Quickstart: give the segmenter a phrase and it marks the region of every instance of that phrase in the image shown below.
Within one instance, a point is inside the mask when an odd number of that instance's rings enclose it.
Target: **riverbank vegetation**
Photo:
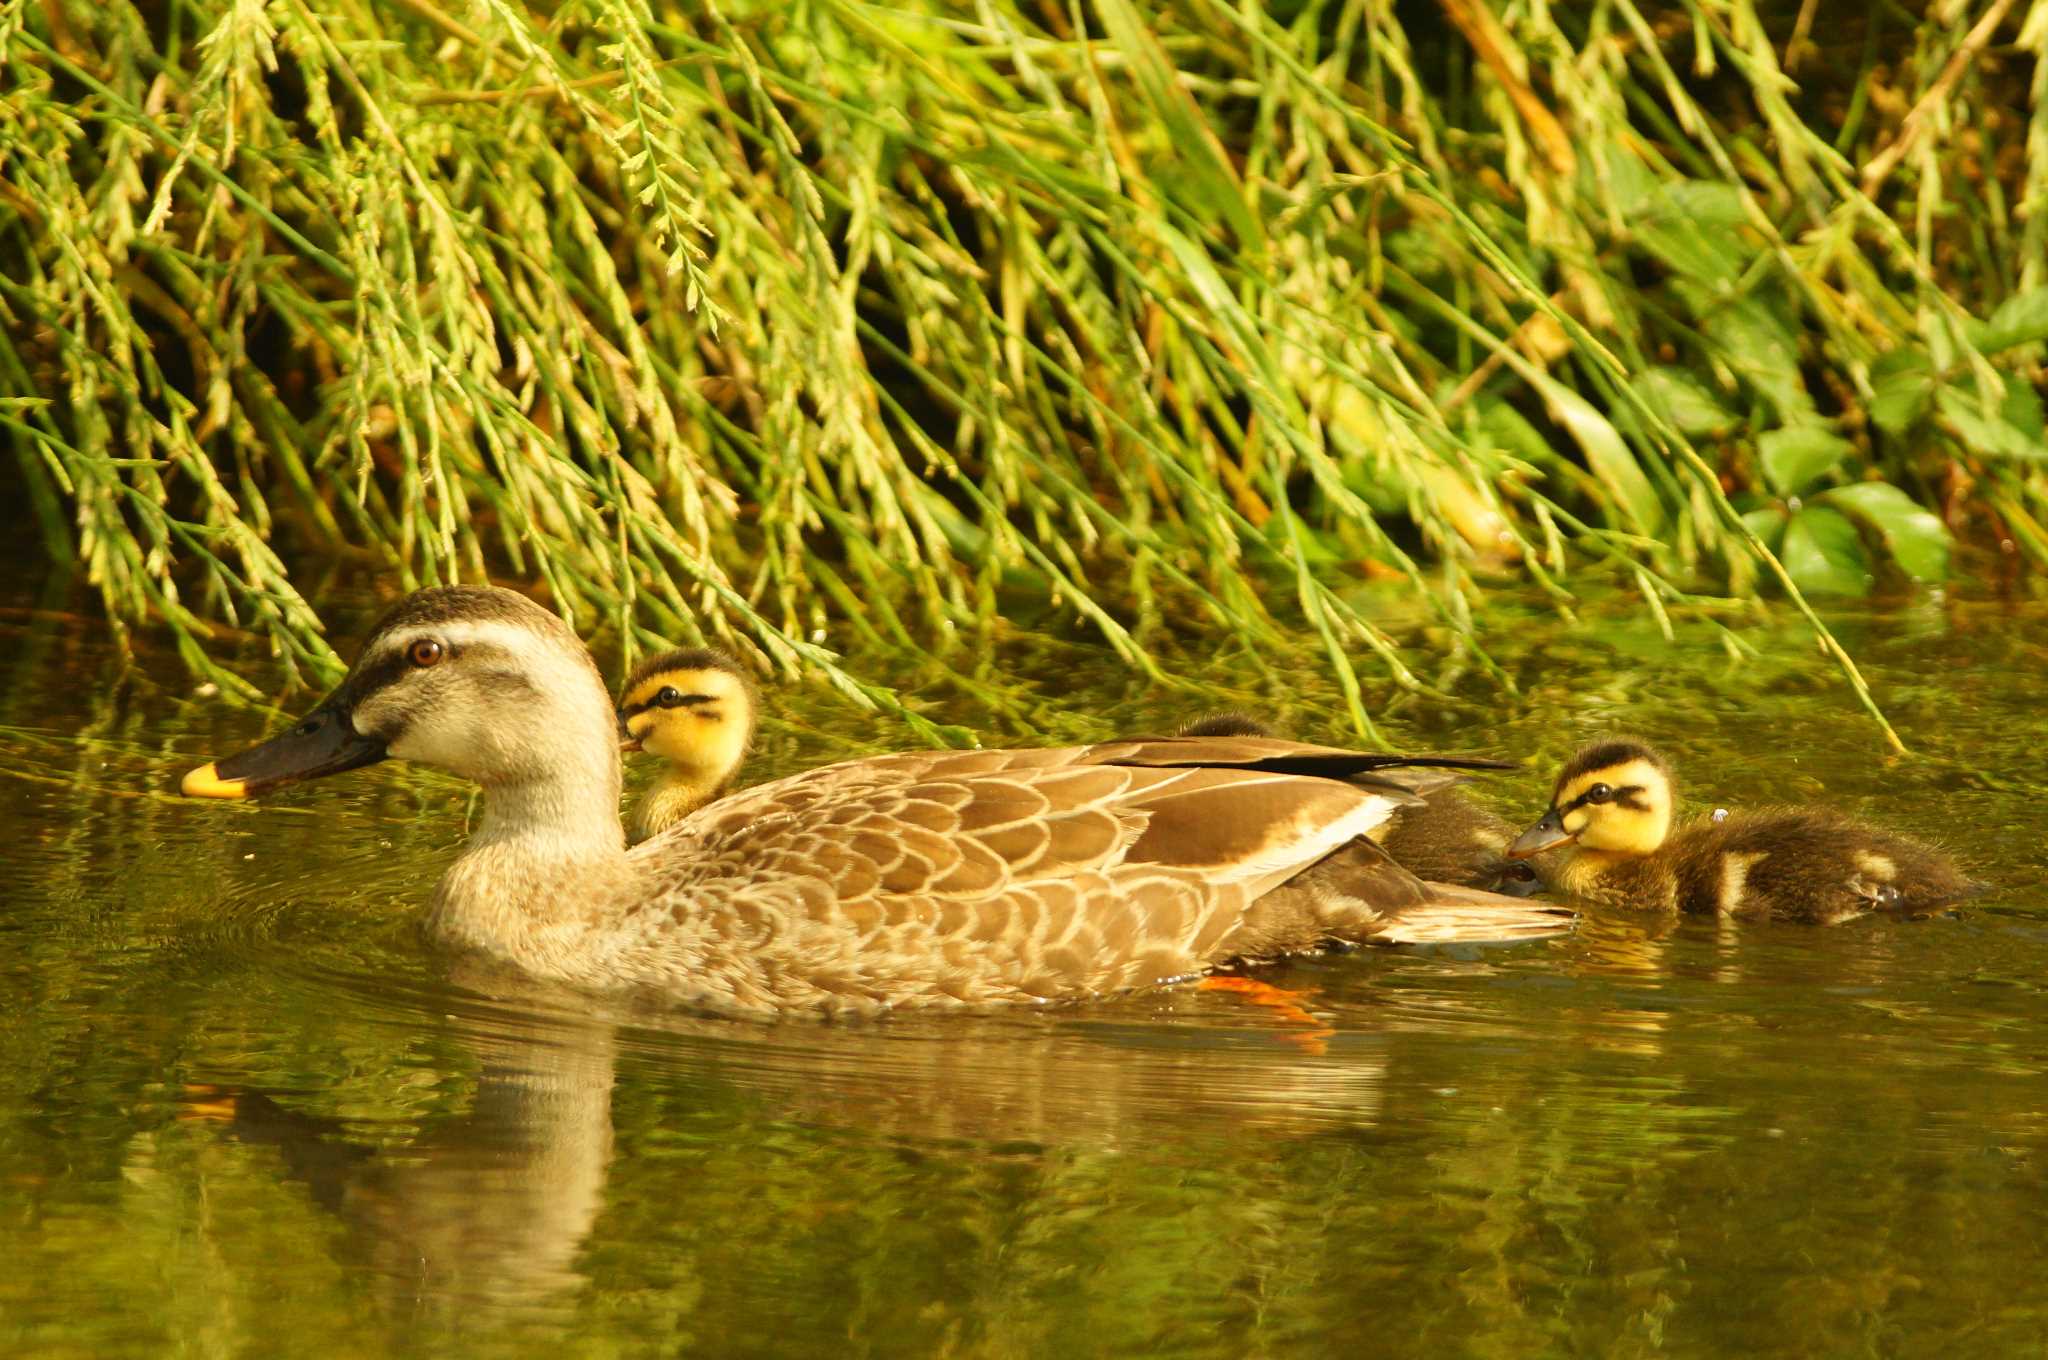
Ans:
[[[235,686],[205,650],[219,623],[261,636],[307,684],[332,679],[336,658],[293,567],[342,554],[404,586],[493,575],[537,584],[581,625],[637,647],[709,634],[919,722],[896,695],[839,669],[834,646],[906,647],[962,674],[1008,614],[1052,609],[1148,669],[1159,629],[1204,630],[1262,649],[1320,647],[1364,729],[1375,690],[1438,685],[1440,654],[1383,621],[1389,588],[1430,610],[1461,667],[1485,669],[1488,594],[1533,588],[1565,609],[1588,580],[1627,582],[1664,626],[1743,646],[1736,622],[1769,599],[1803,611],[1874,714],[1878,706],[1807,602],[2048,565],[2042,353],[2048,334],[2048,0],[1846,8],[1738,0],[1519,7],[1479,0],[920,5],[373,0],[16,0],[0,13],[0,419],[49,553],[82,563],[117,624],[165,626],[195,667]]]

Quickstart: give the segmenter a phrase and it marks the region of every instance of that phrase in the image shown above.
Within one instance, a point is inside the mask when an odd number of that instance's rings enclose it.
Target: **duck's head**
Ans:
[[[1660,848],[1669,830],[1675,798],[1674,782],[1668,762],[1650,747],[1631,740],[1607,740],[1584,747],[1567,763],[1554,788],[1549,811],[1508,849],[1509,857],[1523,859],[1568,845],[1625,855],[1647,855]]]
[[[645,660],[631,673],[622,689],[618,710],[619,734],[626,750],[644,750],[718,784],[735,772],[749,752],[759,708],[753,682],[739,662],[721,650],[702,648],[671,651]]]
[[[601,678],[582,643],[562,620],[518,593],[493,587],[453,586],[417,591],[394,606],[375,624],[344,681],[294,727],[249,750],[188,772],[181,787],[187,796],[238,798],[258,796],[282,786],[395,758],[431,764],[494,788],[558,776],[564,767],[609,760],[614,787],[618,770],[611,714]]]
[[[1277,736],[1276,732],[1270,724],[1245,712],[1232,710],[1203,716],[1184,724],[1175,735],[1185,737],[1208,737],[1213,738],[1252,737],[1263,738]]]

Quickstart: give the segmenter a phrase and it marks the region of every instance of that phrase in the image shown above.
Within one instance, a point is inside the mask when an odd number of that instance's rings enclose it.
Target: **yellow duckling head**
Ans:
[[[1670,829],[1675,801],[1675,785],[1668,762],[1652,748],[1633,740],[1606,740],[1584,747],[1568,762],[1556,782],[1549,810],[1508,849],[1510,858],[1524,859],[1568,845],[1625,856],[1647,856],[1661,848]]]
[[[638,838],[654,833],[722,794],[748,755],[756,725],[758,704],[752,679],[734,658],[716,649],[684,649],[656,655],[639,664],[623,686],[618,712],[623,749],[649,752],[667,761],[667,772],[641,806],[635,823]]]

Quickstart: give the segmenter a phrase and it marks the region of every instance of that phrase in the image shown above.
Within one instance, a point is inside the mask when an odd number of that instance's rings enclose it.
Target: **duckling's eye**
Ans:
[[[412,643],[407,650],[407,658],[411,665],[417,668],[426,668],[436,665],[444,658],[445,650],[441,642],[431,639],[421,639]]]
[[[684,700],[683,694],[676,688],[672,686],[668,686],[661,689],[654,698],[654,703],[663,708],[675,708],[681,706]]]
[[[1597,783],[1583,793],[1583,801],[1592,804],[1599,804],[1609,802],[1613,795],[1612,789],[1604,783]]]

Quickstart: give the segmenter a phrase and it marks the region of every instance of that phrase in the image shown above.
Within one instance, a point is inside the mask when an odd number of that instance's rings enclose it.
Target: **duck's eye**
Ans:
[[[417,668],[426,668],[436,665],[443,660],[445,653],[444,644],[432,639],[421,639],[412,643],[407,650],[407,658],[411,665]]]
[[[1603,783],[1597,783],[1590,788],[1583,794],[1583,801],[1593,804],[1599,804],[1609,802],[1613,795],[1613,791],[1609,786]]]
[[[684,696],[678,689],[672,686],[668,686],[661,689],[656,695],[654,701],[657,705],[663,708],[675,708],[681,706]]]

